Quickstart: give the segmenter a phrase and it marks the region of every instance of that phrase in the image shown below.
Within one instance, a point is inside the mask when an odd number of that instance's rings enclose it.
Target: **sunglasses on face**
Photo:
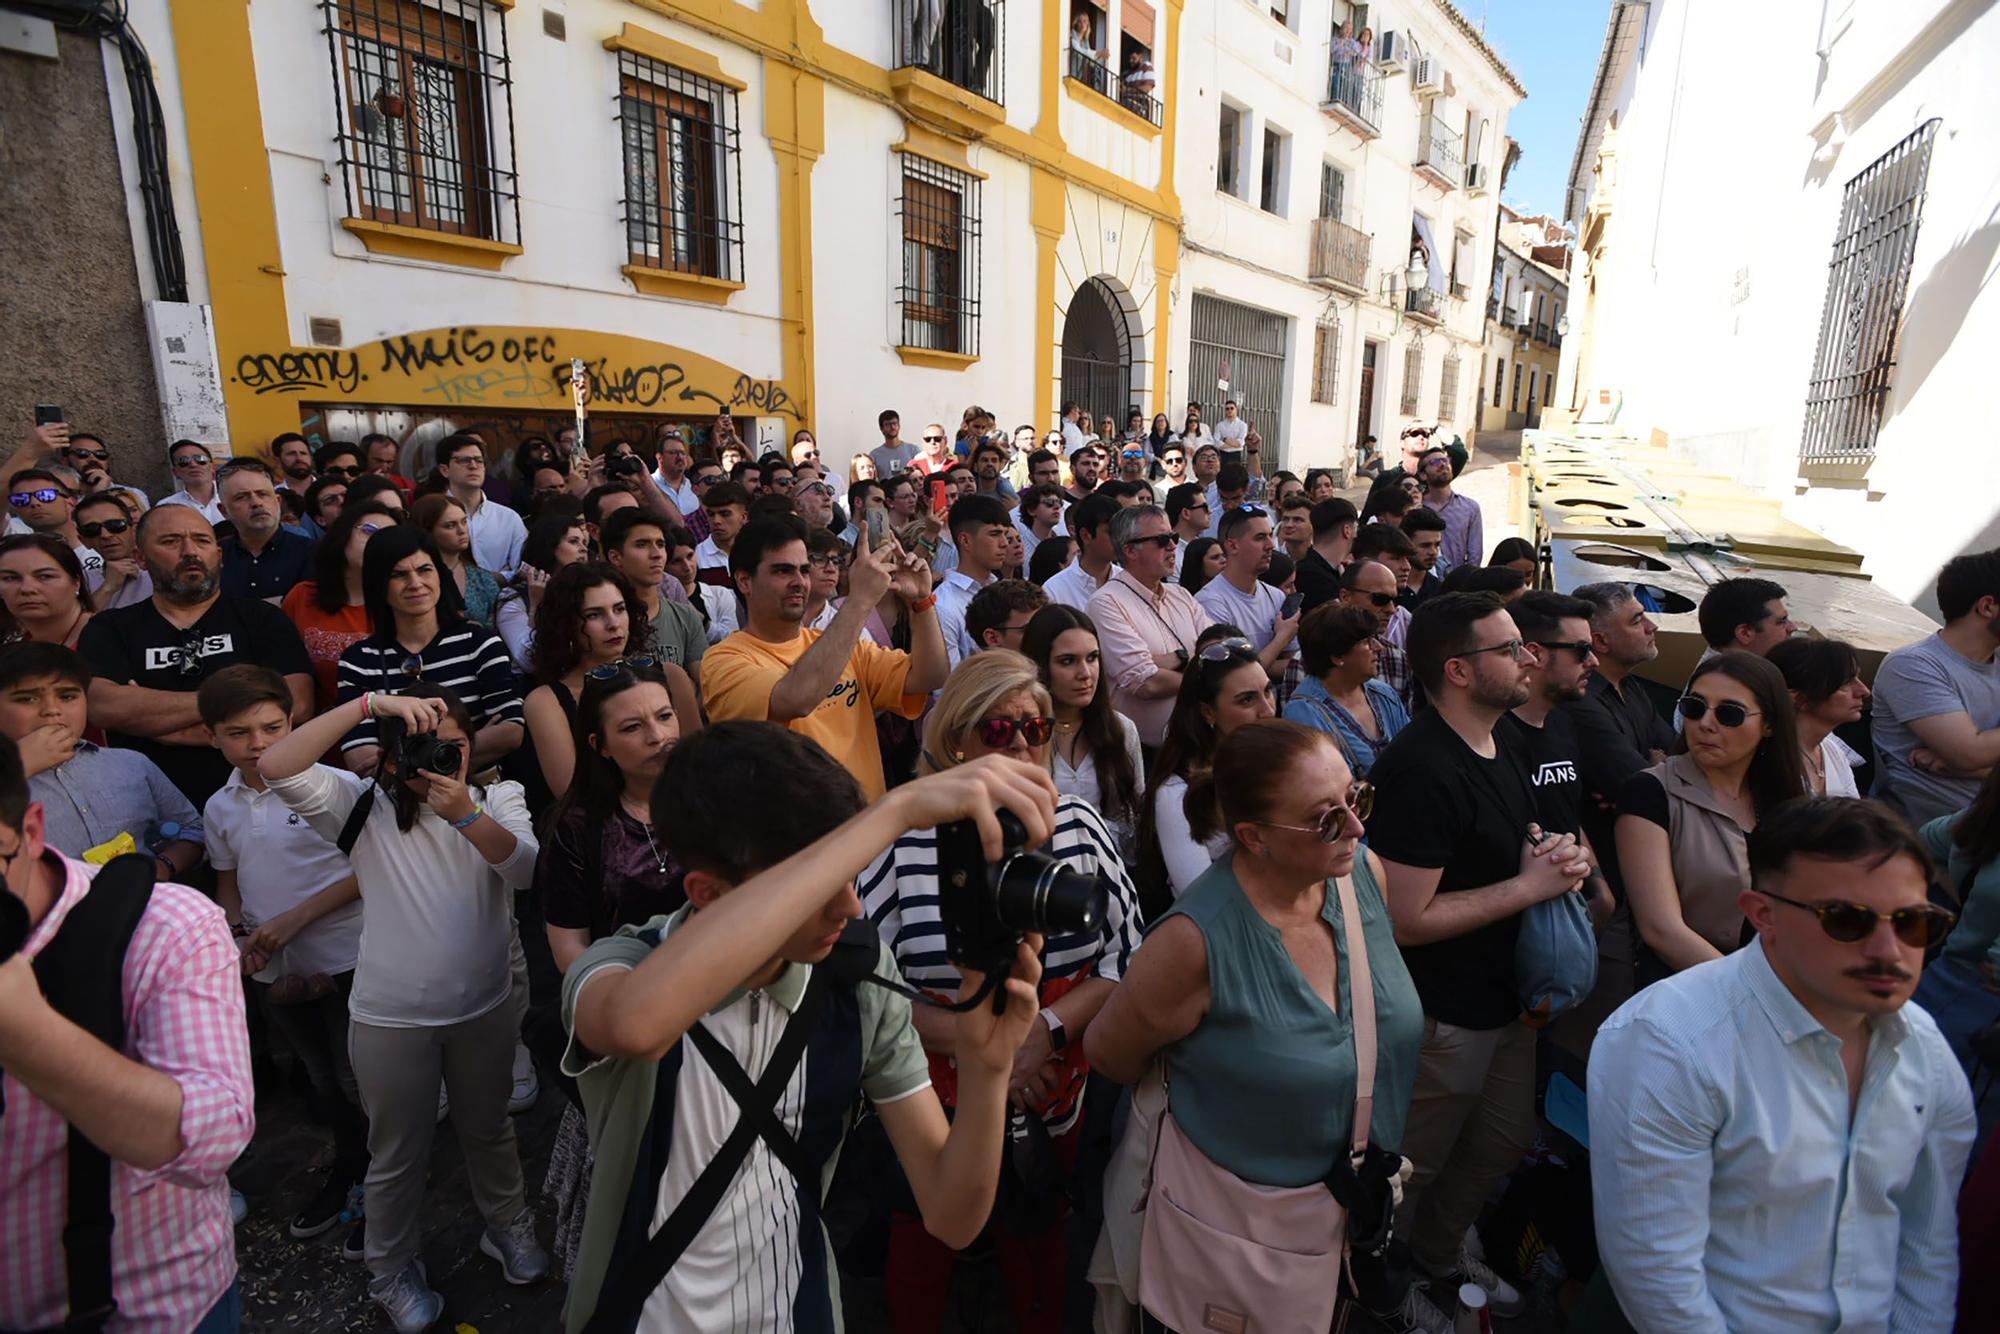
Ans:
[[[1713,710],[1716,723],[1725,728],[1733,729],[1741,726],[1751,717],[1760,716],[1757,711],[1749,710],[1735,701],[1722,701],[1712,705],[1697,694],[1680,697],[1675,707],[1681,717],[1691,722],[1701,720]]]
[[[118,518],[100,521],[77,523],[77,529],[80,536],[86,538],[95,538],[105,533],[121,534],[132,528],[132,520]]]
[[[928,443],[942,443],[946,438],[942,435],[926,435],[921,438]]]
[[[332,465],[322,470],[322,475],[331,478],[352,478],[359,474],[359,468],[351,465]]]
[[[635,670],[649,670],[659,667],[659,660],[651,655],[637,655],[613,661],[591,669],[586,672],[586,679],[603,682],[613,679],[623,672]]]
[[[1128,541],[1127,546],[1132,547],[1155,546],[1163,550],[1170,550],[1176,543],[1177,539],[1170,532],[1146,537],[1134,537]]]
[[[1018,733],[1029,747],[1038,747],[1047,743],[1053,734],[1054,719],[1045,715],[1019,719],[1007,717],[983,719],[974,724],[973,731],[987,748],[996,750],[1008,746]]]
[[[14,493],[10,494],[9,501],[15,508],[24,508],[32,503],[51,503],[68,493],[54,488],[39,488],[30,492]]]
[[[176,468],[184,468],[208,465],[212,461],[208,454],[197,454],[199,455],[182,456],[173,460],[172,466]]]
[[[1887,921],[1900,942],[1912,948],[1924,948],[1950,931],[1958,919],[1949,911],[1932,905],[1902,908],[1889,913],[1880,913],[1863,905],[1837,901],[1814,903],[1798,901],[1764,890],[1759,890],[1766,898],[1816,914],[1822,929],[1829,938],[1842,943],[1858,943],[1872,935],[1879,921]]]
[[[1379,609],[1387,608],[1396,602],[1396,595],[1389,593],[1367,592],[1357,589],[1347,590],[1356,597],[1365,599],[1375,607]]]
[[[1371,814],[1375,798],[1375,790],[1372,784],[1362,781],[1354,784],[1345,803],[1337,803],[1327,809],[1312,826],[1300,826],[1267,822],[1257,822],[1265,827],[1312,833],[1316,834],[1322,843],[1331,844],[1339,841],[1350,814],[1358,825],[1364,824]]]
[[[714,485],[722,480],[722,473],[709,473],[696,476],[693,480],[696,486],[703,487]]]
[[[64,451],[71,457],[78,459],[94,459],[104,462],[108,462],[111,456],[107,449],[91,449],[71,446]]]
[[[1579,660],[1589,657],[1593,651],[1591,641],[1535,641],[1538,647],[1554,652],[1564,650],[1574,653]]]

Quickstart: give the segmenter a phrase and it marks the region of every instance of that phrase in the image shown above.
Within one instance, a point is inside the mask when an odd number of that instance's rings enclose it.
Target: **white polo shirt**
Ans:
[[[271,791],[254,791],[235,770],[222,788],[209,798],[203,814],[208,860],[218,870],[235,870],[246,924],[265,923],[353,873],[353,868],[339,850]],[[268,983],[285,976],[336,975],[356,967],[362,922],[362,904],[358,898],[306,927],[254,977]],[[320,764],[318,768],[358,792],[364,784],[358,776]]]

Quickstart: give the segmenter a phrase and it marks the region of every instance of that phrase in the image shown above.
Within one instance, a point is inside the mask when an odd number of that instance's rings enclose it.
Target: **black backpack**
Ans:
[[[33,964],[37,979],[52,1008],[115,1051],[124,1052],[126,1038],[122,973],[127,947],[148,906],[155,882],[155,862],[143,854],[126,854],[106,864]],[[112,1241],[115,1224],[111,1191],[111,1160],[72,1124],[67,1139],[67,1213],[62,1236],[70,1314],[61,1329],[68,1333],[100,1330],[118,1310],[112,1287]]]

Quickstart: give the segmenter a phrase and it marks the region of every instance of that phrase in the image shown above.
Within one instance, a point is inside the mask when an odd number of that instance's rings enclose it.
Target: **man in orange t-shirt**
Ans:
[[[930,694],[944,683],[949,667],[927,563],[890,540],[870,551],[865,531],[849,572],[849,595],[824,632],[801,628],[811,575],[803,522],[792,516],[751,521],[738,534],[730,554],[731,576],[746,605],[745,628],[723,639],[703,656],[702,687],[710,718],[777,721],[817,742],[857,778],[871,802],[887,790],[873,715],[891,710],[913,720],[922,714]],[[912,648],[909,653],[881,647],[861,636],[869,614],[892,588],[912,614]]]

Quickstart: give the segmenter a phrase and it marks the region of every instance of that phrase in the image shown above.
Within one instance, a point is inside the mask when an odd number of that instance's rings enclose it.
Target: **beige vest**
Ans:
[[[1668,800],[1671,863],[1686,925],[1725,955],[1738,949],[1744,918],[1737,899],[1750,882],[1745,831],[1710,787],[1695,759],[1685,754],[1674,756],[1648,770],[1663,784]]]

